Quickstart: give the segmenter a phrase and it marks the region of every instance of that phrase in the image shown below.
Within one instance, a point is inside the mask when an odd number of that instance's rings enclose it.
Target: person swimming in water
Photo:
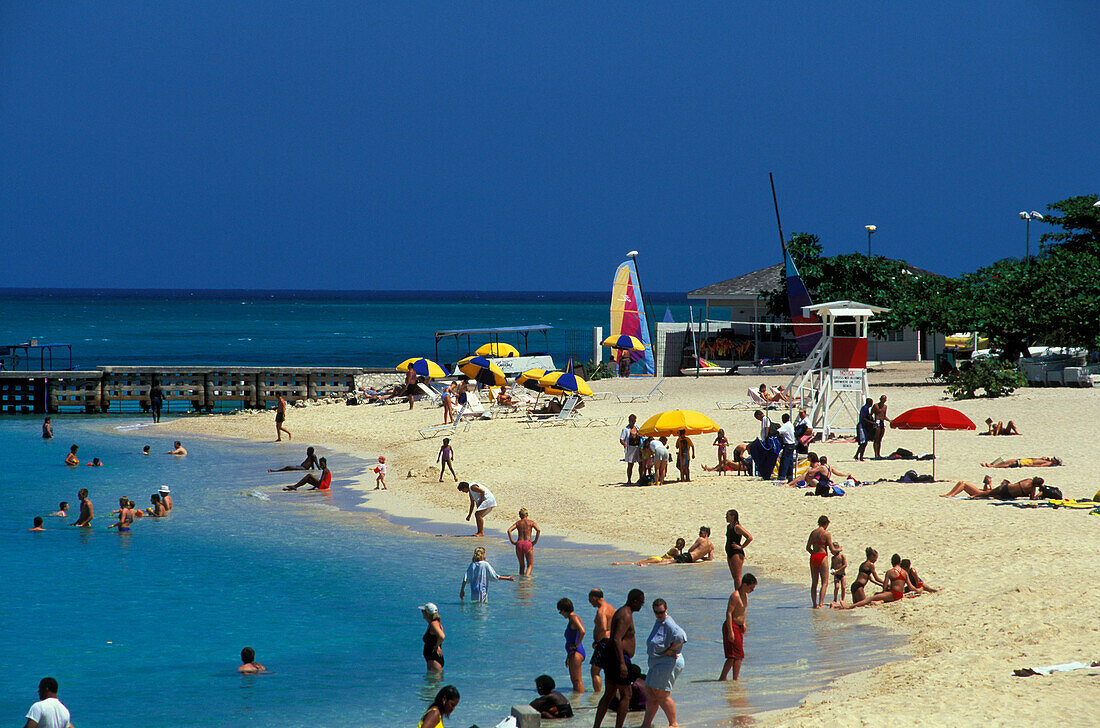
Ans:
[[[180,441],[174,441],[174,450],[168,451],[167,455],[168,454],[179,456],[185,456],[189,453],[182,445]]]
[[[537,542],[541,533],[540,529],[536,522],[529,518],[527,508],[521,508],[519,512],[519,519],[508,529],[507,534],[509,541],[514,545],[519,565],[519,573],[526,576],[530,576],[533,568],[533,547]],[[512,540],[512,534],[515,530],[517,539]]]
[[[112,515],[117,514],[119,518],[117,522],[108,526],[108,529],[117,528],[120,533],[130,531],[130,527],[133,522],[134,517],[129,505],[129,499],[124,496],[119,498],[119,509],[112,512]]]
[[[241,652],[241,660],[242,664],[237,668],[239,673],[250,674],[256,674],[266,672],[266,667],[255,661],[255,652],[253,648],[249,647],[244,647]]]
[[[70,452],[65,459],[65,464],[68,466],[76,466],[80,465],[80,461],[78,457],[78,445],[75,444],[70,447]]]
[[[305,459],[300,465],[290,465],[275,469],[268,469],[268,472],[276,472],[299,471],[312,470],[319,467],[318,459],[315,453],[314,447],[307,447]]]

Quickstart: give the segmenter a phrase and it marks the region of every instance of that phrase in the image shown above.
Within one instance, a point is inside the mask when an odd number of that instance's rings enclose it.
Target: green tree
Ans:
[[[1073,252],[1088,252],[1097,253],[1100,246],[1100,208],[1094,207],[1099,198],[1096,194],[1076,196],[1047,205],[1047,210],[1061,212],[1062,216],[1048,215],[1044,221],[1050,224],[1062,228],[1065,232],[1045,233],[1040,238],[1040,246],[1049,251],[1057,247]]]

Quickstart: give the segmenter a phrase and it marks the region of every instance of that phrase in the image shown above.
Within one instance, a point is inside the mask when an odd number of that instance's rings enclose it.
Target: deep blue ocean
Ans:
[[[106,365],[184,365],[221,364],[301,366],[393,366],[411,356],[436,357],[434,332],[443,330],[550,324],[549,341],[534,333],[529,340],[532,351],[549,352],[557,359],[571,357],[583,362],[593,358],[592,327],[609,328],[610,293],[535,293],[456,291],[447,293],[400,292],[222,291],[17,290],[0,290],[0,347],[37,338],[41,344],[64,343],[73,345],[73,367],[84,368]],[[652,316],[661,321],[668,306],[676,321],[688,321],[688,303],[683,294],[654,294],[648,298]],[[439,347],[440,363],[452,362],[466,355],[466,340],[459,350],[453,338]],[[54,362],[54,368],[68,368],[68,358]],[[473,348],[488,341],[475,336],[470,342]],[[519,344],[514,335],[500,340]]]
[[[584,596],[597,585],[618,605],[631,587],[668,599],[671,613],[689,634],[687,666],[675,692],[683,726],[742,726],[744,714],[790,705],[839,674],[884,663],[900,641],[860,625],[856,615],[812,611],[803,586],[778,585],[764,574],[752,599],[743,680],[738,684],[713,682],[723,662],[719,628],[731,583],[725,566],[611,567],[609,562],[631,556],[608,548],[571,546],[550,534],[537,547],[534,578],[491,584],[488,606],[459,602],[458,586],[474,545],[468,527],[390,523],[363,509],[345,478],[370,464],[329,453],[335,475],[332,494],[281,491],[295,474],[267,474],[265,468],[297,462],[306,443],[264,444],[189,439],[187,458],[167,456],[171,438],[159,428],[116,417],[56,417],[54,441],[42,441],[37,416],[0,418],[0,456],[12,465],[12,476],[0,493],[0,549],[4,554],[0,594],[4,615],[0,643],[0,712],[9,722],[22,721],[41,676],[56,676],[75,724],[83,728],[138,724],[152,728],[251,725],[278,728],[325,726],[413,726],[441,684],[455,684],[463,697],[448,726],[495,725],[513,704],[533,699],[533,677],[545,672],[568,687],[559,597],[571,597],[587,626],[593,613]],[[106,529],[121,494],[143,505],[162,483],[172,489],[176,508],[168,519],[141,519],[127,535]],[[420,652],[424,625],[416,605],[437,602],[444,619],[446,668],[442,678],[426,676]],[[75,511],[66,518],[47,518],[46,532],[28,533],[33,516],[46,514],[86,486],[96,507],[92,529],[72,528]],[[501,533],[491,533],[482,542],[500,573],[515,573],[514,555]],[[244,645],[252,645],[271,674],[245,678],[235,672]],[[107,466],[67,468],[62,463],[70,443],[80,443],[83,458],[100,457]],[[591,726],[594,694],[574,699],[578,717],[565,726]],[[642,639],[654,622],[649,607],[635,617]],[[153,456],[138,454],[143,444],[151,445]]]

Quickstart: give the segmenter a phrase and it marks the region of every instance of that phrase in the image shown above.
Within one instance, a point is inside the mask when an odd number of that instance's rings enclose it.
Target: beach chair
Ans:
[[[467,392],[467,404],[459,408],[455,415],[456,422],[460,421],[464,418],[479,419],[488,419],[492,417],[492,413],[486,410],[476,390],[471,390]]]
[[[576,427],[611,426],[619,424],[623,418],[623,415],[590,416],[574,411],[573,417],[570,419],[570,423]]]
[[[597,400],[608,400],[613,396],[613,392],[609,391],[595,391],[590,399]]]
[[[422,439],[429,439],[439,436],[452,436],[460,431],[466,431],[470,429],[470,421],[464,421],[462,422],[454,422],[450,424],[421,428],[417,431]]]
[[[650,392],[645,394],[625,395],[618,395],[617,400],[621,403],[628,403],[647,402],[655,398],[659,400],[663,399],[667,395],[659,388],[665,379],[661,378]]]
[[[442,406],[442,397],[441,393],[426,383],[422,382],[418,384],[419,390],[426,396],[427,396],[432,404],[436,406]]]
[[[716,401],[714,406],[718,409],[739,410],[751,410],[756,408],[757,406],[753,401],[747,400],[730,400],[726,401]]]
[[[562,406],[562,409],[557,414],[540,414],[528,413],[525,425],[529,428],[533,426],[571,424],[570,420],[575,416],[574,412],[579,399],[577,395],[570,395]]]
[[[753,409],[757,408],[772,409],[777,407],[779,403],[766,400],[760,396],[759,392],[750,387],[747,390],[747,394],[751,404],[748,408]]]

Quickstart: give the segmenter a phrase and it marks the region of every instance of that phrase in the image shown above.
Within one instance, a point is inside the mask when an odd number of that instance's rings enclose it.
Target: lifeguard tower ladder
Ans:
[[[793,401],[802,403],[815,430],[826,440],[833,435],[855,435],[859,411],[869,394],[866,374],[869,322],[877,314],[887,312],[891,309],[851,301],[835,301],[802,308],[805,316],[818,315],[822,324],[822,336],[788,386]],[[838,326],[849,328],[854,325],[854,335],[837,335]]]

